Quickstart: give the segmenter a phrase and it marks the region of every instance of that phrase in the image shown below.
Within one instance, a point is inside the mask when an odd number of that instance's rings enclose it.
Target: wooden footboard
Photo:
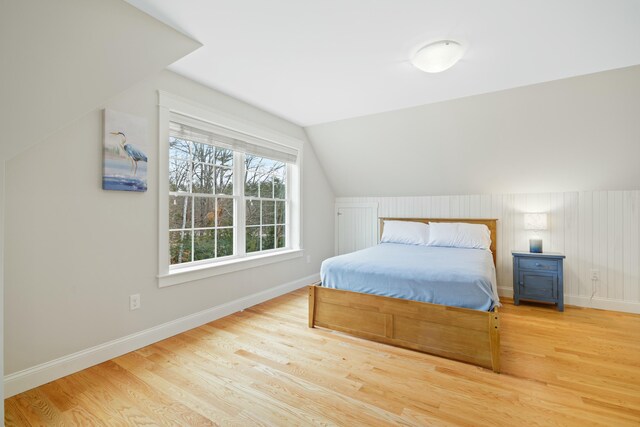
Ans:
[[[499,319],[497,308],[490,312],[447,306],[327,288],[311,285],[309,289],[309,327],[323,327],[380,342],[424,352],[489,368],[496,372],[500,372],[500,359]]]

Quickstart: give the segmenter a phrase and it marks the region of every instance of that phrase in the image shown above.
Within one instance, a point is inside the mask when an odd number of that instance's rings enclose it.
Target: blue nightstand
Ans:
[[[512,251],[513,259],[513,276],[514,304],[519,305],[521,299],[555,303],[559,311],[564,311],[563,292],[563,261],[565,257],[563,254],[554,252],[538,253],[533,253],[522,251]]]

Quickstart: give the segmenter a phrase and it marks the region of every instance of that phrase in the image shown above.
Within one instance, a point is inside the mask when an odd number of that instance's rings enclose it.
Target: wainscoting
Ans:
[[[538,234],[543,238],[545,251],[563,252],[566,256],[565,265],[565,304],[640,313],[640,190],[628,191],[595,191],[533,194],[504,194],[482,195],[404,197],[340,197],[335,201],[343,206],[352,203],[378,203],[378,217],[413,217],[498,218],[498,230],[497,276],[501,295],[512,296],[512,265],[511,250],[528,249],[529,232],[523,229],[523,214],[527,212],[547,212],[549,216],[549,230]],[[598,271],[599,280],[592,280],[593,269]]]

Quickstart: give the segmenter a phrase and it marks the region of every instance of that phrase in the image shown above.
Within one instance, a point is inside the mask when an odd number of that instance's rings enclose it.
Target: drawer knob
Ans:
[[[540,267],[542,264],[538,262],[537,261],[535,265],[538,267]]]
[[[519,285],[523,285],[525,284],[521,281],[520,280]]]

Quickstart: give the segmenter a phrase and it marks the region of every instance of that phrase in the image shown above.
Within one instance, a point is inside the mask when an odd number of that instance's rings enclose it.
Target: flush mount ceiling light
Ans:
[[[460,43],[450,40],[442,40],[427,45],[418,50],[411,60],[412,64],[420,70],[430,73],[436,73],[444,71],[450,68],[460,60],[464,53],[464,48]]]

